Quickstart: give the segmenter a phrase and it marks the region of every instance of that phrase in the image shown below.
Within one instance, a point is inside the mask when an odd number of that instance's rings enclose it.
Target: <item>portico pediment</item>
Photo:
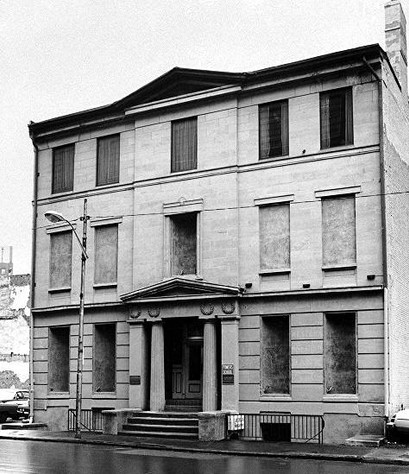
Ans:
[[[140,303],[154,301],[188,300],[206,298],[221,298],[236,297],[242,293],[242,290],[238,287],[229,286],[212,283],[200,280],[196,280],[180,277],[174,277],[133,291],[120,296],[121,300],[126,303]]]

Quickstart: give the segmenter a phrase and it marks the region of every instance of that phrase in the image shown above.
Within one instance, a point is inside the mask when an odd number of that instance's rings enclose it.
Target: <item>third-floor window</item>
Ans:
[[[351,88],[347,88],[325,92],[320,94],[320,109],[321,131],[321,149],[353,144],[353,117],[352,94]]]
[[[172,134],[171,157],[171,172],[177,172],[197,169],[197,117],[189,118],[172,122]]]
[[[104,137],[98,139],[97,160],[97,186],[119,183],[119,173],[120,151],[120,135],[111,135],[113,136]]]
[[[260,159],[264,159],[288,155],[289,151],[288,138],[289,134],[288,117],[288,101],[286,100],[265,104],[259,106],[259,141]]]

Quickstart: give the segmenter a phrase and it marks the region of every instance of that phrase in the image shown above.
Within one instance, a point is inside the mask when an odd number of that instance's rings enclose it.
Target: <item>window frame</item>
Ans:
[[[51,293],[63,292],[67,291],[68,292],[72,290],[72,281],[73,259],[73,231],[67,226],[62,226],[61,228],[55,229],[50,229],[48,232],[50,237],[49,244],[49,273],[48,292]],[[52,252],[52,239],[62,235],[63,234],[70,234],[71,237],[70,242],[71,251],[70,266],[70,270],[69,285],[57,286],[52,286],[52,267],[53,263]]]
[[[93,325],[93,330],[92,353],[93,354],[92,361],[92,392],[93,396],[104,395],[106,394],[111,395],[115,395],[117,390],[118,381],[117,380],[117,372],[118,366],[117,362],[118,356],[118,327],[116,322],[99,322],[94,324]],[[95,378],[96,374],[95,366],[98,356],[96,353],[96,341],[97,327],[106,326],[112,326],[114,333],[115,337],[114,344],[114,370],[113,368],[114,376],[114,390],[106,391],[99,391],[95,389],[96,382]]]
[[[97,138],[96,159],[96,187],[107,186],[119,183],[120,179],[120,175],[121,139],[120,141],[121,136],[120,133],[116,133]],[[100,153],[100,144],[105,140],[110,140],[114,138],[117,138],[118,142],[118,153],[116,162],[117,171],[113,178],[105,180],[107,181],[100,182],[100,170],[101,164],[100,160],[102,160]],[[113,164],[109,158],[107,163],[108,171],[108,177],[112,171],[110,167]]]
[[[51,397],[60,395],[65,396],[69,396],[70,390],[70,378],[71,370],[70,363],[71,341],[71,325],[57,325],[53,326],[48,326],[48,331],[47,340],[48,338],[47,347],[48,358],[47,379],[47,391],[48,397]],[[57,330],[63,330],[63,329],[67,330],[68,334],[68,355],[67,360],[68,364],[67,377],[66,384],[67,382],[67,390],[51,390],[50,387],[52,381],[50,375],[54,373],[50,369],[50,359],[51,361],[50,352],[50,343],[51,339],[50,335],[53,331]],[[60,368],[59,372],[61,372],[61,365]]]
[[[51,194],[59,194],[68,192],[72,192],[74,189],[74,175],[75,161],[76,143],[67,144],[52,148],[52,165],[51,188]],[[71,165],[70,175],[69,177],[70,183],[65,187],[57,188],[56,183],[57,178],[56,167],[56,153],[64,149],[68,149],[72,150]],[[65,163],[65,159],[62,166],[63,168],[64,173],[67,165],[68,167],[70,164]]]
[[[323,357],[324,361],[323,368],[323,397],[329,401],[333,399],[349,399],[347,398],[356,399],[358,395],[358,354],[358,313],[355,311],[337,311],[335,312],[328,312],[324,313],[323,342]],[[355,354],[355,367],[354,371],[355,377],[355,388],[354,392],[349,392],[329,393],[327,385],[328,378],[327,373],[325,356],[327,341],[327,335],[328,317],[333,318],[341,318],[346,315],[354,317],[354,332]]]
[[[289,156],[289,100],[287,99],[280,100],[259,104],[258,109],[258,131],[259,153],[259,161],[262,161],[272,159],[277,159]],[[281,144],[281,153],[273,154],[271,152],[267,155],[263,156],[263,139],[262,135],[263,133],[262,116],[263,110],[275,106],[280,106],[281,110],[280,124],[281,130],[280,138]],[[266,139],[271,140],[271,126],[270,122],[267,122],[268,137]],[[282,117],[282,108],[285,104],[285,118]],[[283,120],[285,120],[285,124],[284,126],[286,133],[283,139]]]
[[[99,221],[91,223],[91,226],[94,227],[94,264],[93,287],[96,288],[102,288],[115,287],[118,285],[119,257],[119,224],[121,220],[116,219],[114,220]],[[116,227],[116,267],[115,271],[116,275],[116,280],[109,282],[96,282],[97,266],[97,257],[99,252],[97,252],[97,235],[98,231],[108,227]]]
[[[353,94],[352,86],[346,87],[320,92],[319,102],[320,112],[320,149],[323,150],[346,147],[354,145],[354,117]],[[330,101],[332,95],[333,96],[344,94],[345,106],[345,115],[343,123],[344,131],[344,143],[331,145],[330,118],[329,116],[330,112],[330,106],[328,103],[328,114],[327,123],[324,122],[324,101],[327,96]],[[324,138],[324,128],[328,128],[328,137]],[[324,143],[329,140],[329,144]]]
[[[171,157],[170,170],[171,174],[176,173],[184,172],[193,171],[198,169],[198,116],[191,116],[171,121]],[[194,155],[192,167],[184,167],[182,170],[180,166],[180,161],[176,161],[176,125],[186,122],[195,122]],[[178,167],[175,165],[179,163]]]

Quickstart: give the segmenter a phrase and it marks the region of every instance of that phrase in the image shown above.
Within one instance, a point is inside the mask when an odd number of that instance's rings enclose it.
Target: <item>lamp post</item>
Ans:
[[[75,421],[75,438],[81,439],[81,424],[82,386],[83,358],[83,344],[84,322],[84,302],[85,282],[86,260],[88,259],[88,255],[86,251],[87,243],[87,222],[90,218],[87,214],[87,199],[84,199],[83,215],[79,218],[83,223],[83,231],[82,242],[72,224],[62,214],[52,211],[45,212],[45,217],[52,223],[64,222],[68,224],[76,237],[81,249],[81,269],[80,292],[79,321],[78,346],[76,384],[76,398]]]

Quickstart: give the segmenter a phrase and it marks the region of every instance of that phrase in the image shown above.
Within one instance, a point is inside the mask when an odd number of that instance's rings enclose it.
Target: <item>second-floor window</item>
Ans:
[[[172,275],[193,275],[197,273],[197,213],[187,213],[173,216],[170,219],[170,261],[171,265],[170,267]]]
[[[289,271],[290,267],[290,203],[279,204],[260,206],[259,211],[260,252],[260,272],[277,271]]]
[[[68,192],[73,190],[74,166],[74,161],[75,145],[68,145],[53,149],[52,178],[52,193]]]
[[[118,248],[118,225],[116,224],[95,227],[95,262],[94,283],[97,285],[113,285],[117,283],[117,270]]]
[[[120,151],[120,135],[111,135],[113,136],[104,137],[98,139],[97,160],[97,186],[119,183],[119,173]]]
[[[171,156],[171,172],[178,172],[196,169],[197,167],[197,117],[185,119],[172,122],[172,133]]]
[[[353,117],[352,92],[352,88],[346,88],[325,92],[320,94],[320,111],[321,133],[321,149],[353,144]]]
[[[288,136],[289,136],[288,117],[288,100],[279,101],[259,106],[259,139],[260,159],[264,159],[288,155],[289,151]]]
[[[57,232],[50,235],[50,264],[49,268],[50,288],[52,290],[69,290],[71,287],[72,259],[72,231],[65,231],[63,232]]]
[[[322,220],[323,264],[324,267],[354,266],[356,263],[356,226],[355,203],[355,195],[346,195],[322,199]]]

